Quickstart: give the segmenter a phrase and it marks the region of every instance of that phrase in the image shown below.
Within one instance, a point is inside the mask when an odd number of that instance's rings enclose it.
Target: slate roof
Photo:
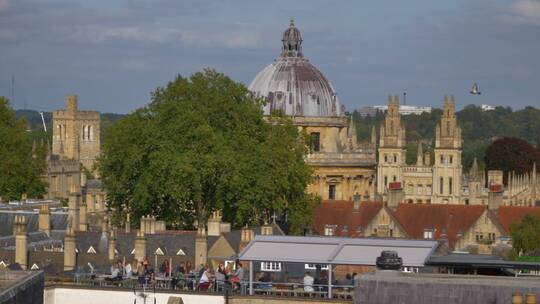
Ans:
[[[360,203],[358,210],[354,210],[354,204],[352,201],[342,200],[331,200],[329,201],[323,201],[316,209],[314,213],[314,223],[313,225],[316,232],[321,235],[324,235],[324,230],[326,225],[337,225],[336,229],[334,229],[334,235],[339,236],[344,236],[355,237],[362,236],[362,232],[369,224],[377,214],[383,207],[383,202],[364,202]],[[344,232],[344,226],[347,226],[347,230]],[[358,227],[362,229],[359,231]]]
[[[506,233],[509,234],[510,224],[519,222],[528,214],[540,216],[540,207],[511,206],[501,206],[498,210],[497,215],[497,219]]]
[[[440,239],[445,233],[452,249],[459,237],[458,234],[463,234],[471,227],[486,210],[486,207],[481,205],[454,205],[432,204],[399,204],[397,208],[393,213],[394,217],[401,225],[405,230],[409,237],[419,239],[423,238],[425,229],[434,229],[433,236],[436,239]]]
[[[5,211],[0,211],[0,236],[6,236],[13,235],[13,229],[14,219],[15,215],[24,215],[27,220],[27,232],[38,232],[38,219],[39,215],[38,212]],[[50,218],[51,230],[65,230],[67,227],[67,222],[68,214],[64,212],[51,212]]]

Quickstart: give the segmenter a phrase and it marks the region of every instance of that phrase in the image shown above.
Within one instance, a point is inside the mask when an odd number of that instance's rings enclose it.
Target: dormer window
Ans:
[[[96,254],[96,251],[93,246],[90,246],[87,251],[88,254]]]
[[[433,239],[434,237],[434,229],[424,229],[424,231],[423,238],[426,239]]]

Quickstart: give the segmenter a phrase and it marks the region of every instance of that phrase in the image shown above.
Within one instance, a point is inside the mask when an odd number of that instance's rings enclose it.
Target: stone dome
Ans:
[[[282,110],[286,115],[295,116],[344,116],[344,107],[340,104],[333,87],[324,75],[303,56],[302,47],[302,36],[292,19],[290,25],[284,32],[282,40],[282,53],[274,62],[263,69],[254,79],[249,86],[249,90],[259,97],[265,97],[267,102],[264,108],[264,114],[268,115],[274,110]]]

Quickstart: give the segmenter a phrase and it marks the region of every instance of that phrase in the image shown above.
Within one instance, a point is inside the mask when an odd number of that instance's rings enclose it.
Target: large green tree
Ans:
[[[45,191],[45,184],[40,177],[44,173],[45,167],[45,150],[44,145],[37,145],[33,147],[33,143],[29,133],[25,132],[27,123],[25,119],[16,119],[15,113],[6,98],[0,96],[0,195],[3,200],[8,200],[19,199],[24,192],[30,197],[41,197]]]
[[[526,215],[520,223],[515,223],[510,226],[510,236],[511,234],[513,248],[516,254],[520,254],[521,253],[526,255],[531,253],[540,249],[540,217],[532,215]]]
[[[311,179],[311,171],[304,161],[307,150],[306,134],[300,134],[289,118],[277,115],[263,118],[259,100],[253,98],[244,85],[235,82],[223,74],[210,70],[193,74],[190,78],[178,77],[164,87],[153,92],[151,104],[137,110],[105,130],[103,138],[103,155],[100,166],[110,205],[122,217],[128,208],[136,220],[142,215],[153,214],[178,227],[191,227],[196,219],[200,226],[204,225],[212,211],[219,209],[223,210],[224,218],[238,227],[248,224],[258,224],[274,215],[287,214],[291,231],[297,233],[310,224],[311,214],[317,199],[304,192]]]

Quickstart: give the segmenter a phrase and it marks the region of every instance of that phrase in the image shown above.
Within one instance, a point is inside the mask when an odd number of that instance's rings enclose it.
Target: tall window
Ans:
[[[330,200],[334,200],[335,199],[336,189],[336,185],[332,185],[334,184],[330,185],[329,184],[328,196]]]
[[[443,192],[444,182],[444,178],[442,177],[440,177],[439,187],[440,185],[439,194],[441,194],[442,196]]]
[[[384,156],[384,162],[387,163],[388,161],[388,157],[386,153]]]
[[[449,156],[449,163],[452,164],[453,162],[453,156]]]
[[[321,151],[320,150],[320,133],[318,132],[313,132],[310,134],[311,138],[311,145],[312,151],[317,152]]]
[[[386,176],[384,176],[384,186],[387,187],[388,185],[388,177]]]
[[[394,153],[393,158],[394,163],[397,163],[397,155],[395,154]]]
[[[393,182],[396,182],[397,181],[397,177],[394,175],[392,179],[393,179]]]
[[[453,181],[452,177],[449,177],[448,182],[449,180],[449,194],[452,195]]]

